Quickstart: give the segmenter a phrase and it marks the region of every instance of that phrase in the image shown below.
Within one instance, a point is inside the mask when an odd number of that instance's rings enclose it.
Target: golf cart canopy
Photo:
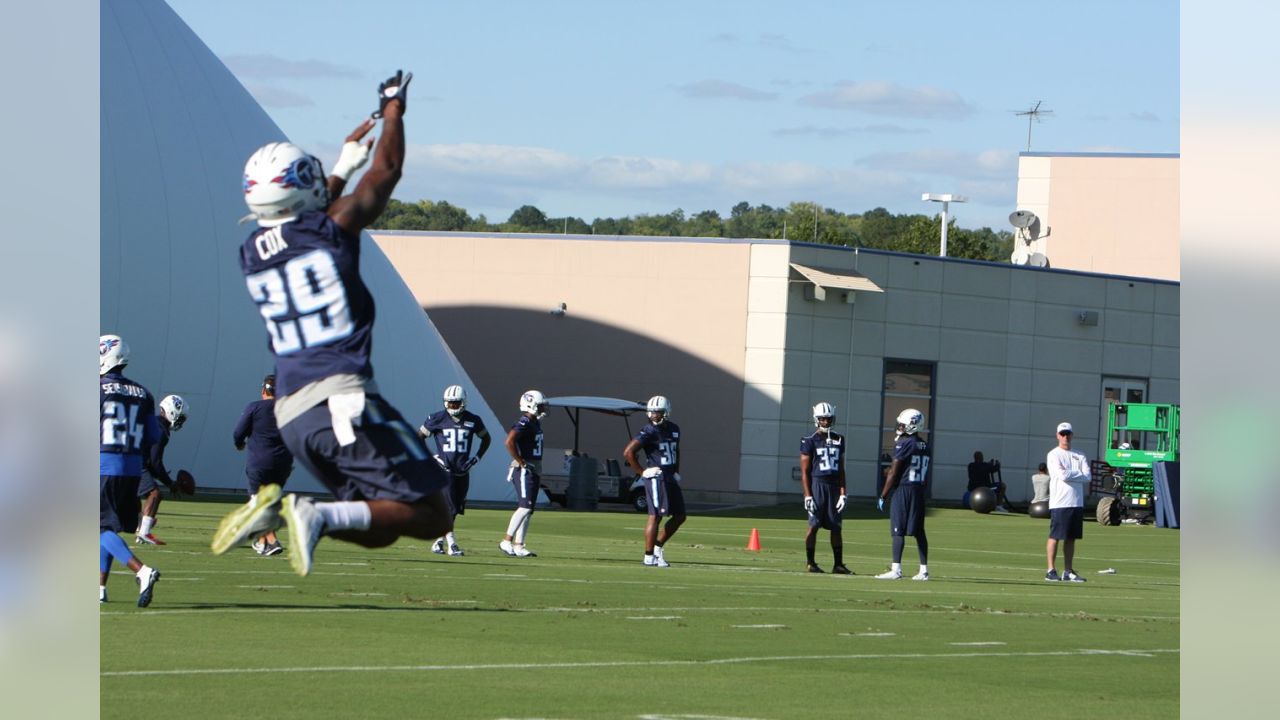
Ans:
[[[625,417],[633,412],[642,411],[646,409],[645,405],[631,401],[616,398],[587,396],[563,396],[547,398],[548,405],[552,407],[563,407],[567,409],[586,409],[608,414],[617,415]]]

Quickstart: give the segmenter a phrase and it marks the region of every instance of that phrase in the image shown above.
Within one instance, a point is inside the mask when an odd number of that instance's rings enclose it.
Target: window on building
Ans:
[[[1113,437],[1107,438],[1108,406],[1114,404],[1146,403],[1148,380],[1136,378],[1119,378],[1109,377],[1102,380],[1103,393],[1100,416],[1100,429],[1098,437],[1104,440],[1100,442],[1099,456],[1107,447],[1115,449],[1126,443],[1131,449],[1147,449],[1149,439],[1144,437],[1139,433],[1126,433],[1123,438],[1120,431],[1115,432]]]

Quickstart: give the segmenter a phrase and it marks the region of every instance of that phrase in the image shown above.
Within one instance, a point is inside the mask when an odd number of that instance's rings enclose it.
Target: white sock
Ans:
[[[522,546],[524,545],[525,539],[533,511],[532,509],[528,509],[516,531],[515,538],[515,543]]]
[[[141,520],[141,524],[138,530],[137,534],[141,536],[149,535],[154,527],[156,519],[152,516],[143,516]]]
[[[928,572],[928,568],[927,564],[922,564],[921,563],[919,572],[922,574],[927,574]]]
[[[456,538],[454,533],[451,531],[445,535],[445,541],[447,545],[452,545],[456,544]]]
[[[524,524],[524,520],[533,510],[526,508],[518,508],[513,513],[509,522],[506,534],[514,538],[520,527]]]
[[[100,585],[99,592],[99,598],[101,599],[107,597],[107,589],[105,585]]]
[[[371,511],[367,502],[361,501],[342,501],[336,502],[315,503],[315,507],[324,519],[326,525],[325,529],[326,533],[345,530],[368,530],[371,524]]]
[[[141,580],[145,573],[151,571],[150,567],[144,564],[134,575]]]
[[[901,573],[901,563],[891,563],[891,571],[897,573]]]

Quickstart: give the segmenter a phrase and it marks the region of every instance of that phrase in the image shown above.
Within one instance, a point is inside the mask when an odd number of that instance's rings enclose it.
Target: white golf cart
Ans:
[[[583,410],[622,418],[626,434],[615,447],[609,448],[608,453],[621,455],[621,450],[633,436],[629,422],[629,415],[638,412],[643,416],[645,405],[624,399],[590,396],[562,396],[547,398],[548,406],[563,408],[574,429],[573,448],[560,449],[547,447],[544,451],[541,484],[552,501],[567,507],[571,500],[570,463],[585,456],[579,442]],[[630,504],[638,512],[647,512],[647,504],[642,480],[633,473],[624,460],[592,455],[597,461],[596,485],[598,489],[598,501]]]

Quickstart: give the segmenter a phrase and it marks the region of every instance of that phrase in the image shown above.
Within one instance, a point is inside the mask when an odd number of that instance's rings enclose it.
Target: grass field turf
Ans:
[[[803,574],[803,510],[789,507],[692,516],[668,547],[669,570],[640,564],[643,514],[540,511],[533,516],[528,542],[539,558],[509,559],[497,550],[510,510],[470,509],[457,526],[466,557],[434,556],[424,541],[404,540],[389,549],[370,551],[326,538],[318,547],[313,575],[302,579],[291,572],[285,555],[261,559],[245,546],[215,558],[207,549],[214,526],[231,505],[217,502],[166,502],[157,531],[170,545],[140,549],[141,557],[164,572],[151,608],[138,610],[132,577],[117,566],[109,587],[113,601],[101,607],[101,716],[333,718],[739,718],[940,717],[944,718],[1171,717],[1179,712],[1178,532],[1151,527],[1087,525],[1075,564],[1087,584],[1043,582],[1045,521],[937,508],[929,516],[931,582],[874,580],[890,560],[887,519],[859,507],[845,515],[845,560],[857,576]],[[764,552],[744,552],[750,529],[759,528]],[[830,570],[830,546],[820,532],[817,561]],[[909,538],[903,571],[914,575],[917,556]]]

